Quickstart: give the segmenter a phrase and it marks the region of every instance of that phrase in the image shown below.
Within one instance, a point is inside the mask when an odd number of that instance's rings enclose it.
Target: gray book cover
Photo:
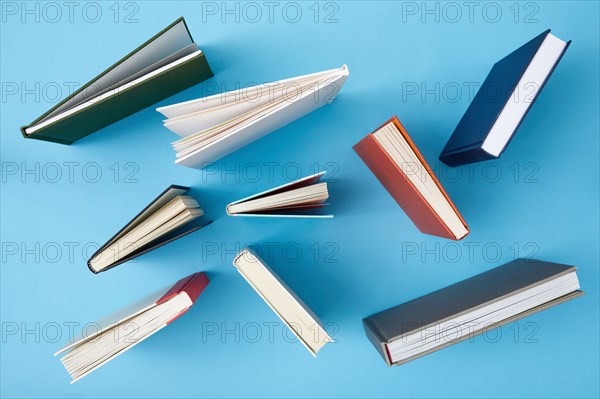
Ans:
[[[471,311],[551,280],[576,270],[573,266],[527,259],[519,259],[421,297],[365,318],[363,322],[367,336],[382,356],[388,365],[392,364],[386,344],[401,338],[407,334],[427,329],[434,325]],[[581,295],[581,291],[574,292],[505,319],[495,325],[500,326]],[[447,346],[457,343],[481,333],[486,327],[482,327],[453,341],[449,341],[440,346],[396,363],[400,364],[410,361]]]

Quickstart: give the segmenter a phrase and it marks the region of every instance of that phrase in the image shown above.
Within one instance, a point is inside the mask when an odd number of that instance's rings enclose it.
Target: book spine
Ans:
[[[256,257],[256,256],[249,248],[245,248],[245,249],[239,252],[235,257],[232,262],[235,267],[238,268],[238,260],[243,257],[246,256],[251,255]]]
[[[72,144],[75,141],[71,140],[68,140],[58,137],[45,136],[36,132],[36,133],[32,135],[28,135],[25,130],[30,126],[22,126],[20,129],[22,136],[26,139],[34,139],[38,140],[51,142],[59,144],[68,145]]]
[[[187,283],[183,288],[182,291],[185,291],[193,302],[195,302],[206,287],[209,283],[209,280],[207,276],[204,272],[200,272],[193,275],[193,276]]]
[[[459,151],[449,152],[442,152],[439,158],[441,162],[447,165],[452,167],[456,167],[461,166],[467,164],[475,163],[498,158],[498,157],[491,155],[481,148],[481,144],[477,144],[479,145],[475,147],[469,147]]]
[[[390,355],[387,349],[387,341],[382,338],[382,334],[377,327],[370,318],[364,318],[363,321],[363,326],[368,339],[373,345],[389,367],[392,365]]]
[[[88,268],[92,273],[97,274],[100,272],[98,271],[97,271],[92,267],[91,263],[91,259],[87,261],[87,264],[86,262]]]
[[[163,303],[184,292],[188,295],[193,305],[209,283],[209,279],[204,272],[198,272],[180,280],[159,299],[156,303],[159,304]],[[168,325],[188,311],[190,309],[187,308],[166,323]]]

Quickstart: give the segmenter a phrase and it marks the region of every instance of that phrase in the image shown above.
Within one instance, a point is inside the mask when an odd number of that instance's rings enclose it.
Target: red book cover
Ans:
[[[421,232],[454,240],[465,238],[463,237],[456,238],[446,225],[394,161],[381,146],[371,133],[353,147],[355,151],[392,196]],[[468,232],[468,226],[430,168],[398,119],[394,116],[375,131],[390,123],[394,123],[440,190],[456,213]]]
[[[198,272],[184,278],[175,283],[171,288],[161,290],[159,293],[153,293],[137,302],[133,303],[96,323],[99,328],[92,334],[83,331],[81,339],[75,340],[54,355],[60,354],[93,339],[114,327],[128,322],[132,320],[137,316],[165,302],[183,292],[187,294],[193,304],[208,284],[209,280],[204,272]],[[189,310],[189,306],[166,323],[167,325],[174,321]],[[136,340],[133,344],[134,345],[142,340]]]
[[[201,293],[209,283],[209,280],[204,272],[197,272],[180,280],[159,299],[155,304],[160,304],[185,291],[190,298],[193,304],[195,302]],[[189,308],[170,320],[167,324],[169,324],[186,312]]]

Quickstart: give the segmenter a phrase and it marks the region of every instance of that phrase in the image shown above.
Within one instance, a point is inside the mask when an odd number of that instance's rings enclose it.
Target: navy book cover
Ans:
[[[515,51],[496,63],[493,67],[449,139],[440,156],[440,160],[450,166],[455,166],[482,161],[499,157],[485,151],[482,146],[490,131],[496,122],[505,105],[510,99],[514,91],[526,70],[550,31],[548,29]],[[542,90],[543,85],[540,86],[528,107],[530,107]],[[511,138],[519,127],[512,132]],[[551,75],[553,67],[546,79]],[[508,146],[509,140],[502,151]],[[562,52],[564,53],[570,41]],[[559,58],[554,66],[560,62]]]

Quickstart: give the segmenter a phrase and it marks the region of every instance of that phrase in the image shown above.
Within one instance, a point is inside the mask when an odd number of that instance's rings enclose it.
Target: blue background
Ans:
[[[77,3],[72,17],[59,1],[61,16],[41,3],[4,2],[2,18],[2,138],[1,395],[12,397],[598,397],[599,351],[599,114],[599,8],[597,2],[475,3],[472,15],[463,3],[380,2],[277,3],[272,18],[261,1],[251,9],[232,2],[226,14],[220,2],[158,2],[100,3],[83,13],[84,3]],[[183,14],[195,39],[206,53],[216,77],[157,104],[167,105],[222,91],[348,65],[352,74],[335,102],[238,151],[204,172],[175,165],[170,143],[177,137],[161,125],[161,117],[152,106],[70,146],[23,139],[18,130],[67,95],[67,85],[84,83]],[[583,297],[397,368],[388,368],[364,335],[361,318],[510,261],[518,255],[577,265]],[[492,64],[549,27],[556,36],[574,41],[501,159],[454,169],[442,166],[436,158],[471,100],[469,86],[481,84]],[[421,234],[354,153],[351,146],[396,113],[472,229],[469,237],[458,243]],[[177,322],[73,386],[54,352],[68,341],[68,323],[88,324],[199,269],[207,271],[212,281],[195,306]],[[92,275],[85,265],[85,258],[170,183],[189,185],[214,223],[209,227],[104,274]],[[338,342],[326,346],[314,360],[298,342],[291,342],[275,316],[230,264],[236,250],[254,241],[270,264],[322,319]],[[234,200],[324,168],[329,169],[333,220],[272,220],[226,217],[223,206]],[[276,323],[272,338],[267,323]]]

